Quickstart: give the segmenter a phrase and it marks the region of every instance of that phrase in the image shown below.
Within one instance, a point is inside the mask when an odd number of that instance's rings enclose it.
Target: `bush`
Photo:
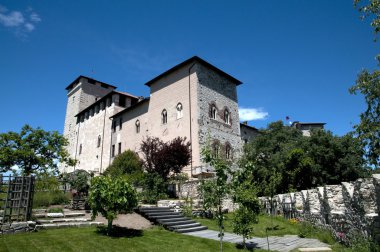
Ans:
[[[66,183],[70,184],[71,189],[73,189],[77,191],[75,192],[81,195],[88,195],[89,186],[89,182],[93,174],[88,172],[84,170],[75,170],[74,172],[67,174],[63,174],[62,177],[62,181]]]
[[[107,234],[110,234],[112,227],[112,223],[113,221],[121,211],[128,213],[133,211],[133,207],[134,209],[138,203],[137,201],[136,192],[131,185],[130,185],[125,177],[113,178],[106,176],[100,176],[92,179],[92,183],[90,188],[89,201],[92,211],[92,218],[94,219],[99,213],[103,215],[108,221],[108,229]]]
[[[46,207],[50,206],[51,205],[57,205],[66,204],[70,202],[70,195],[69,193],[65,193],[61,191],[38,191],[34,193],[33,204],[33,208]]]
[[[130,150],[127,150],[116,157],[112,163],[105,171],[103,175],[108,175],[115,178],[127,175],[128,182],[135,186],[139,186],[143,176],[143,161],[139,158],[138,154]]]
[[[141,194],[142,201],[145,203],[151,204],[155,204],[158,200],[163,199],[168,197],[166,193],[167,189],[167,184],[161,176],[157,174],[153,173],[146,173],[144,174],[143,183],[143,190]]]
[[[299,237],[304,238],[312,238],[312,237],[316,238],[321,241],[328,244],[333,244],[336,242],[332,234],[329,230],[323,229],[319,227],[315,227],[310,223],[306,221],[302,221],[301,223],[300,221],[299,232]]]

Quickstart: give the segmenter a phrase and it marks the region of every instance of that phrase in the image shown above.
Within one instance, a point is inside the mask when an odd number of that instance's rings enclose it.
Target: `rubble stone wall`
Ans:
[[[291,205],[297,216],[308,220],[317,225],[325,226],[334,231],[337,236],[348,237],[355,233],[359,233],[365,236],[371,237],[378,242],[380,242],[380,220],[379,216],[380,196],[380,174],[374,174],[371,178],[359,179],[353,182],[343,182],[339,185],[328,185],[299,192],[276,195],[274,198],[277,213],[282,213],[286,202],[291,202]],[[270,200],[264,197],[260,199],[264,202]],[[287,198],[291,199],[286,201]]]

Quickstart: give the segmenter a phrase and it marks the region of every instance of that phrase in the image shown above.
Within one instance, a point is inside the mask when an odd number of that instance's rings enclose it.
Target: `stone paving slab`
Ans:
[[[287,235],[282,237],[274,236],[269,236],[269,246],[270,250],[278,251],[283,252],[288,252],[294,249],[299,248],[314,249],[327,248],[330,246],[316,239],[305,238],[301,238],[295,235]],[[268,249],[267,238],[255,237],[246,241],[247,247],[251,248],[255,248]],[[218,233],[220,232],[212,230],[203,230],[205,231],[200,231],[188,233],[184,234],[187,235],[210,239],[215,240],[219,240]],[[242,237],[235,234],[225,232],[223,241],[234,243],[240,243],[243,241]],[[311,251],[319,251],[317,250],[308,250]]]

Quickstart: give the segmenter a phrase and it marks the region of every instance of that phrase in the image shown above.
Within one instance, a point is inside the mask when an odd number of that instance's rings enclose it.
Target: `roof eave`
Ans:
[[[218,68],[204,60],[197,56],[194,56],[173,67],[168,70],[145,83],[145,85],[149,86],[149,87],[155,82],[167,75],[190,63],[194,61],[197,61],[202,64],[205,65],[215,71],[219,73],[236,84],[237,85],[239,85],[243,83],[239,80],[235,78]]]

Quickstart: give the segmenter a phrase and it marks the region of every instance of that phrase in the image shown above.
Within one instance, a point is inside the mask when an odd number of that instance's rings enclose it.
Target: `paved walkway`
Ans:
[[[269,236],[269,249],[274,251],[287,252],[292,250],[296,248],[310,248],[325,247],[329,247],[329,245],[319,241],[318,239],[301,238],[295,235],[286,235],[282,237],[276,236]],[[189,235],[198,237],[211,239],[219,241],[218,231],[210,230],[203,230],[205,231],[200,231],[188,233],[184,233],[185,235]],[[246,241],[249,248],[253,248],[268,249],[267,238],[262,238],[255,237]],[[235,234],[225,232],[223,241],[234,243],[240,243],[243,241],[242,237]]]

